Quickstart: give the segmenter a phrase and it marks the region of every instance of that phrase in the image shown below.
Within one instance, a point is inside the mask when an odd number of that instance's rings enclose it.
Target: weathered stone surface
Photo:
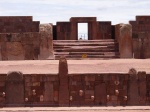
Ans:
[[[39,59],[48,59],[53,58],[53,40],[52,42],[53,38],[52,25],[53,24],[41,24],[40,27],[40,35],[41,33],[40,40],[40,50]]]
[[[142,53],[141,56],[141,58],[147,59],[145,58],[150,58],[150,33],[139,33],[139,39],[141,39],[140,44],[141,42],[141,49],[140,53]]]
[[[138,78],[137,73],[135,69],[130,69],[129,72],[130,77],[129,81],[128,96],[129,97],[127,103],[127,105],[131,105],[136,106],[134,105],[139,105],[139,97],[138,82]]]
[[[8,60],[7,51],[7,49],[6,42],[1,42],[1,52],[2,60]]]
[[[45,86],[44,97],[44,101],[54,101],[54,97],[53,93],[54,93],[53,89],[53,85],[52,82],[45,82]]]
[[[24,101],[24,88],[23,77],[21,72],[9,72],[7,75],[6,90],[7,97],[6,98],[6,104],[9,106],[25,106],[23,105]]]
[[[33,45],[24,45],[25,55],[25,60],[33,60],[34,58],[33,49]]]
[[[138,72],[139,82],[139,94],[140,100],[139,98],[140,102],[140,105],[145,105],[146,103],[146,98],[147,90],[146,77],[146,72],[142,71],[143,72]]]
[[[66,58],[62,56],[59,61],[59,73],[58,73],[60,81],[59,92],[59,105],[62,106],[69,106],[69,89],[68,74],[68,67]]]
[[[8,60],[24,60],[24,50],[22,44],[19,42],[8,42],[6,43],[7,49],[7,54]]]
[[[120,58],[132,58],[133,56],[133,51],[132,36],[132,26],[128,24],[122,24],[122,27],[120,29],[120,35],[119,44]]]
[[[30,32],[38,32],[39,30],[39,23],[41,22],[37,21],[32,21],[32,16],[3,16],[1,17],[0,18],[0,24],[1,22],[0,27],[0,33],[15,33]]]
[[[106,105],[106,95],[107,97],[106,88],[106,84],[104,83],[102,83],[96,86],[95,87],[95,104],[98,105]]]

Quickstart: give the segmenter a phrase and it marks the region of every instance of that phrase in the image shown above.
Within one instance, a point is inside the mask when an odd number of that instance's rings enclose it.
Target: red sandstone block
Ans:
[[[1,88],[3,86],[5,86],[5,82],[0,82],[0,84]]]
[[[33,82],[26,82],[25,85],[27,87],[34,85],[31,83]]]
[[[58,101],[59,92],[58,91],[54,91],[53,96],[54,94],[54,101]]]
[[[0,76],[0,82],[2,82],[6,80],[6,76]]]
[[[112,100],[110,101],[117,101],[118,99],[119,98],[115,95],[111,95],[110,99]]]
[[[82,77],[80,76],[74,76],[71,78],[75,81],[81,81]]]

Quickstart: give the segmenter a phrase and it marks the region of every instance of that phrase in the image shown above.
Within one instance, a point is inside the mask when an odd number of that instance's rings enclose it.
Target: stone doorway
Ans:
[[[78,23],[77,26],[78,24],[77,28],[78,26],[78,31],[77,32],[78,36],[78,40],[88,40],[88,23]]]

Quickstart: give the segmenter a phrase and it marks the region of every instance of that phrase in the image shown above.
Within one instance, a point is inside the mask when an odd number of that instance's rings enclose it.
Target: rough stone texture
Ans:
[[[112,37],[112,30],[111,26],[112,26],[110,21],[104,21],[102,22],[98,22],[97,25],[98,23],[97,28],[98,28],[97,33],[97,37],[93,39],[111,39]]]
[[[130,69],[129,72],[130,77],[129,81],[128,96],[129,97],[127,102],[128,103],[126,104],[131,106],[132,104],[132,106],[135,105],[139,105],[139,95],[138,91],[139,93],[138,88],[138,78],[137,73],[135,69]]]
[[[140,45],[141,45],[140,49],[139,53],[140,51],[140,58],[144,59],[142,58],[146,59],[144,58],[150,58],[150,49],[149,51],[150,47],[150,43],[149,45],[150,41],[150,33],[138,33],[138,36],[140,40]]]
[[[38,58],[38,56],[40,52],[40,34],[38,33],[34,33],[30,32],[32,33],[13,33],[9,35],[11,35],[8,39],[8,35],[3,33],[4,34],[0,34],[0,38],[1,42],[0,40],[1,52],[1,60],[37,60]]]
[[[119,44],[120,58],[132,58],[133,56],[133,52],[132,37],[132,26],[128,24],[122,24],[120,30],[120,35]]]
[[[10,72],[7,74],[6,89],[6,96],[7,94],[6,100],[6,104],[9,106],[25,106],[23,105],[24,103],[24,89],[23,78],[23,74],[20,72]]]
[[[0,17],[0,26],[1,26],[0,31],[0,46],[1,50],[0,55],[0,60],[29,60],[48,59],[53,58],[53,41],[52,43],[53,37],[52,24],[41,24],[39,29],[39,22],[36,22],[32,21],[32,17],[31,16],[23,17],[20,16],[16,17],[10,17],[12,16],[7,17],[3,16],[5,17]],[[9,28],[6,27],[9,26]],[[40,28],[40,33],[39,31]]]
[[[150,49],[149,51],[150,47],[150,43],[149,45],[150,41],[150,33],[142,32],[137,34],[138,36],[138,38],[134,38],[133,41],[133,46],[134,58],[143,59],[150,58]]]
[[[44,97],[44,101],[48,101],[46,102],[50,101],[53,102],[54,100],[54,95],[53,94],[54,92],[53,87],[54,89],[52,82],[45,82],[45,86]]]
[[[134,58],[142,59],[149,58],[150,58],[150,43],[149,45],[150,41],[150,22],[149,22],[150,20],[150,16],[136,16],[136,20],[134,21],[130,21],[131,26],[132,24],[133,37],[132,35],[133,39],[133,46]]]
[[[69,92],[68,77],[68,67],[66,58],[62,56],[59,61],[59,74],[58,72],[60,81],[59,90],[59,106],[69,106]]]
[[[39,24],[40,22],[38,21],[34,21],[32,20],[32,16],[1,16],[0,19],[0,33],[15,33],[30,32],[39,32]]]
[[[67,62],[65,58],[63,58],[60,63],[59,68],[59,79],[58,76],[58,69],[52,76],[51,73],[54,69],[49,67],[53,66],[54,61],[50,60],[50,61],[36,61],[26,61],[26,65],[24,61],[10,61],[10,63],[3,61],[0,65],[5,68],[16,67],[20,72],[19,65],[21,66],[29,72],[23,76],[17,75],[8,75],[6,80],[6,76],[1,74],[5,72],[1,72],[0,79],[0,92],[5,92],[9,95],[9,97],[7,95],[7,102],[10,97],[12,102],[12,93],[14,96],[14,91],[19,95],[21,94],[14,90],[14,86],[19,88],[16,84],[20,85],[19,80],[24,79],[24,94],[25,94],[23,99],[27,98],[30,100],[25,102],[26,106],[58,106],[56,105],[63,106],[119,106],[134,105],[132,106],[141,105],[149,105],[149,84],[150,78],[149,71],[145,72],[138,72],[149,65],[148,60],[140,60],[145,64],[141,67],[141,63],[138,63],[138,59],[133,65],[133,60],[123,60],[122,59],[120,63],[119,60],[99,61],[98,60],[92,61],[72,61],[74,60],[68,61],[69,65],[69,69],[71,69],[70,66],[78,66],[74,73],[72,75],[72,70],[68,71]],[[110,61],[114,67],[121,68],[122,72],[118,73],[112,71],[106,70],[106,66],[110,65]],[[96,66],[96,64],[101,65],[96,68],[98,69],[105,67],[105,72],[101,72],[95,73],[95,70],[90,72],[91,65],[89,68],[89,62],[92,66]],[[136,66],[137,69],[130,69],[128,73],[123,72],[125,65]],[[44,72],[39,74],[37,70],[42,67],[47,67],[52,71],[48,72],[45,72],[46,69],[39,69]],[[30,71],[31,70],[26,67],[33,64],[35,64],[31,67],[38,65],[43,65],[31,69],[35,69],[34,73]],[[36,90],[36,96],[31,95],[33,90]],[[79,92],[81,89],[83,92],[83,96],[79,96]],[[1,98],[0,99],[0,104],[4,104]],[[86,72],[82,72],[85,70],[80,66],[84,66]],[[58,66],[58,60],[57,62],[57,66],[53,67],[56,69]],[[43,94],[44,100],[40,99]],[[73,101],[69,100],[72,95]],[[13,66],[13,63],[17,64],[18,66]],[[119,67],[124,63],[125,64],[123,67]],[[118,90],[119,94],[116,94],[116,90]],[[110,99],[107,99],[107,95],[109,95]],[[79,72],[79,66],[82,69]],[[105,66],[104,62],[108,62]],[[79,73],[75,73],[78,69]],[[116,65],[116,61],[118,62],[117,67]],[[128,69],[131,66],[127,66]],[[8,90],[12,92],[8,93]],[[114,69],[110,67],[109,69]],[[143,67],[141,69],[137,68]],[[10,106],[9,104],[5,106]],[[5,81],[6,83],[6,88],[5,85]],[[8,84],[10,84],[9,88]],[[15,98],[17,97],[19,96],[15,96]],[[124,99],[126,96],[126,100]],[[22,72],[25,73],[25,71]],[[94,97],[94,99],[91,98]],[[55,63],[56,65],[56,60]],[[0,67],[2,69],[4,69]]]
[[[96,86],[95,87],[95,104],[98,105],[103,105],[104,106],[105,105],[106,107],[106,95],[107,97],[106,88],[106,84],[104,83],[102,83]]]
[[[53,33],[52,24],[41,24],[40,27],[40,36],[41,34],[40,39],[40,53],[38,59],[48,59],[53,58]]]
[[[22,44],[19,42],[8,42],[6,43],[7,49],[8,60],[24,60],[24,50]]]
[[[146,96],[147,92],[146,81],[146,72],[142,71],[140,72],[138,72],[139,82],[139,104],[142,105],[146,105]]]

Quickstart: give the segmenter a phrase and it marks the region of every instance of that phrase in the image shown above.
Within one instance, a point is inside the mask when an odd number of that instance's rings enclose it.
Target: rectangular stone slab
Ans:
[[[106,91],[106,87],[105,83],[100,83],[99,85],[95,86],[95,104],[98,105],[98,104],[101,105],[106,105],[106,98],[107,94]]]
[[[45,86],[44,97],[44,101],[54,101],[54,99],[53,96],[54,98],[53,92],[54,94],[53,87],[53,83],[51,82],[45,82],[44,88]]]
[[[129,92],[128,90],[129,95],[127,96],[129,97],[128,100],[127,105],[131,105],[135,106],[139,105],[139,96],[138,92],[139,94],[138,87],[138,82],[136,81],[132,82],[129,82],[129,90],[128,88]]]

